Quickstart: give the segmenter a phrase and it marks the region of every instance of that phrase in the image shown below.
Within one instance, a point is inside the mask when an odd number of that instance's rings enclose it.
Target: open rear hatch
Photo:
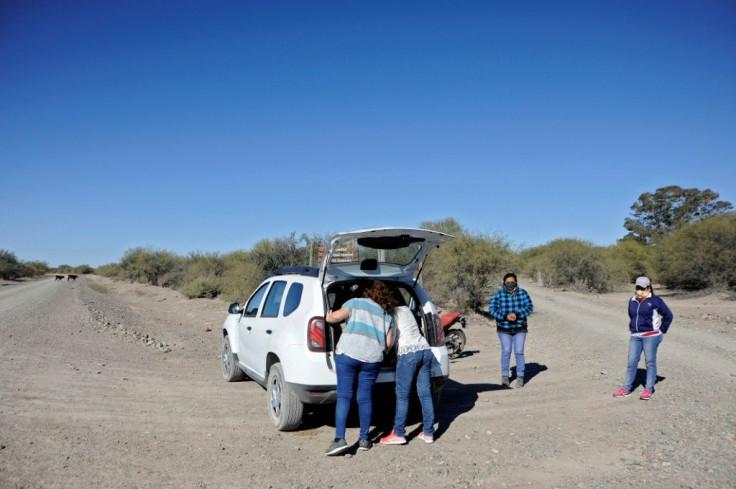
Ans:
[[[406,282],[417,280],[426,257],[432,250],[455,238],[442,232],[413,228],[372,228],[337,234],[331,240],[323,255],[320,267],[320,276],[324,291],[334,282],[353,279],[369,279],[400,280]]]

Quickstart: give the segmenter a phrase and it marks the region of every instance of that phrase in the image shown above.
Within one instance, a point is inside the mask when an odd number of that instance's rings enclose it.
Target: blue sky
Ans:
[[[669,185],[712,190],[736,204],[736,4],[732,1],[474,1],[459,2],[155,1],[23,1],[0,3],[0,248],[12,250],[20,260],[96,266],[119,261],[128,249],[145,245],[181,254],[249,249],[260,239],[384,226],[409,226],[452,217],[471,232],[503,236],[516,247],[536,246],[558,238],[577,238],[607,246],[626,234],[623,224],[639,194]]]

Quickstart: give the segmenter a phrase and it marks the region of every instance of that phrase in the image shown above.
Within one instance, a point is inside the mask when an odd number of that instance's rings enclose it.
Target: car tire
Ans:
[[[295,429],[301,424],[304,407],[302,403],[293,392],[290,387],[284,380],[283,372],[280,363],[274,363],[269,370],[267,385],[267,410],[271,421],[275,428],[281,431],[290,431]]]
[[[225,336],[223,339],[223,345],[221,359],[221,365],[223,378],[228,382],[233,382],[242,381],[245,377],[244,372],[239,368],[235,362],[230,343],[229,337]]]

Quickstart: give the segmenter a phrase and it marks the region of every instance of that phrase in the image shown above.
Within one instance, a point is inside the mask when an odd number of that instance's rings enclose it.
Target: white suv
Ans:
[[[372,280],[379,279],[398,289],[406,304],[413,312],[433,351],[436,361],[432,369],[432,383],[435,403],[449,376],[449,362],[438,311],[417,281],[424,261],[430,251],[454,238],[448,234],[422,229],[400,228],[377,228],[339,234],[332,238],[319,267],[293,267],[279,270],[260,285],[242,308],[238,303],[231,304],[223,327],[222,372],[228,382],[242,380],[246,375],[267,389],[267,409],[272,424],[280,431],[296,430],[302,420],[304,404],[323,404],[336,402],[336,377],[334,351],[341,329],[325,322],[326,308],[337,309],[350,298],[362,296],[362,290]],[[385,358],[376,384],[392,387],[395,381],[396,350],[392,350]]]

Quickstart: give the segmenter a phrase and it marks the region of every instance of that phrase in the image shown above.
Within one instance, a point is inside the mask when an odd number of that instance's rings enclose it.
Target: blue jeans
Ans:
[[[512,335],[506,333],[498,332],[498,336],[501,344],[501,370],[502,376],[509,376],[511,351],[513,346],[516,362],[516,371],[517,377],[524,377],[525,367],[524,346],[527,332],[518,332]]]
[[[345,438],[346,426],[352,400],[357,389],[357,402],[359,411],[360,439],[368,439],[372,415],[372,393],[374,385],[380,370],[381,362],[373,363],[363,362],[339,353],[335,358],[337,373],[337,395],[335,415],[335,438]]]
[[[393,429],[397,436],[405,437],[405,429],[408,412],[409,399],[412,387],[416,378],[417,392],[421,405],[423,420],[423,432],[429,436],[434,436],[434,411],[431,388],[431,368],[434,357],[430,349],[399,355],[397,357],[396,380],[396,409]]]
[[[656,365],[657,350],[664,336],[660,334],[656,336],[642,337],[630,336],[628,362],[625,382],[623,388],[630,392],[633,387],[638,365],[642,351],[644,352],[646,368],[646,382],[645,389],[653,391],[657,375],[657,363]]]

